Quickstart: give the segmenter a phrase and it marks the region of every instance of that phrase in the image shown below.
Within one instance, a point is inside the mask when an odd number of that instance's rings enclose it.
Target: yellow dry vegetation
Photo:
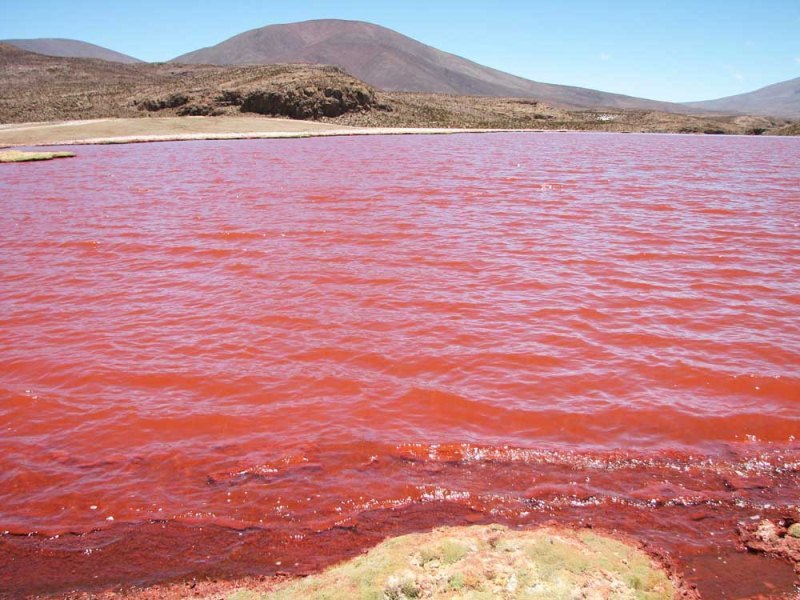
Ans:
[[[10,163],[36,161],[50,160],[52,159],[74,157],[76,154],[69,152],[31,152],[11,150],[0,151],[0,163]]]
[[[296,598],[330,600],[487,599],[518,599],[545,600],[572,599],[669,600],[675,596],[676,589],[666,572],[645,553],[633,546],[589,530],[577,531],[545,528],[531,531],[513,530],[497,525],[457,528],[442,528],[430,532],[407,535],[387,540],[360,556],[313,576],[294,581],[267,593],[239,590],[229,596],[229,600],[287,600]]]

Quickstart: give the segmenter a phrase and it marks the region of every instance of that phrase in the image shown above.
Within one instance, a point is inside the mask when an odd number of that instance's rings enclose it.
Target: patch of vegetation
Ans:
[[[0,151],[0,163],[28,162],[33,161],[41,161],[62,158],[74,157],[76,155],[71,152],[28,152],[11,150],[9,151]]]
[[[458,572],[450,576],[448,582],[450,589],[456,591],[460,590],[464,587],[465,581],[464,573]]]
[[[442,541],[440,548],[443,563],[448,565],[453,564],[463,559],[469,552],[469,547],[464,543],[456,539],[449,538]]]
[[[290,582],[264,596],[240,590],[230,600],[285,600],[297,598],[339,600],[351,599],[408,600],[419,598],[534,598],[553,600],[581,597],[626,598],[641,600],[668,600],[674,597],[675,587],[666,574],[645,554],[631,545],[587,531],[555,530],[515,531],[497,525],[439,529],[426,533],[406,535],[383,542],[362,556],[329,569],[321,574]]]

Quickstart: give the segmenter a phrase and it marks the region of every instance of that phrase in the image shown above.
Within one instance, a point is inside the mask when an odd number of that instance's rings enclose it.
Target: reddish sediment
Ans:
[[[798,450],[744,453],[723,463],[714,460],[698,461],[695,457],[660,459],[609,454],[574,455],[527,451],[455,447],[424,448],[416,446],[398,448],[394,454],[371,462],[366,454],[357,464],[367,471],[386,461],[393,466],[380,479],[417,478],[438,482],[419,497],[403,502],[371,502],[365,507],[325,511],[340,498],[317,498],[316,517],[306,514],[260,526],[229,527],[212,519],[184,519],[159,522],[118,524],[86,534],[36,535],[6,535],[0,538],[0,572],[5,573],[4,588],[10,591],[61,592],[71,589],[95,589],[186,578],[234,580],[245,577],[306,575],[360,553],[385,538],[439,526],[497,522],[524,529],[544,524],[571,527],[589,527],[637,540],[706,598],[731,598],[792,592],[796,579],[790,564],[743,550],[736,532],[749,524],[786,519],[786,497],[798,498]],[[271,484],[269,479],[236,476],[220,484],[225,490],[250,489]],[[289,460],[283,477],[305,478],[303,461]],[[326,462],[322,459],[313,469],[323,473]]]

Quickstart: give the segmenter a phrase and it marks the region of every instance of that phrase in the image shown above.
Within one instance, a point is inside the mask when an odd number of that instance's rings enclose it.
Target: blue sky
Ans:
[[[661,100],[682,101],[709,99],[749,91],[769,84],[800,76],[800,0],[619,1],[595,2],[577,0],[560,2],[443,0],[384,2],[380,0],[295,0],[291,2],[266,0],[232,0],[228,2],[187,0],[0,0],[0,38],[61,37],[85,40],[149,61],[160,61],[219,42],[240,32],[265,25],[321,18],[357,19],[384,25],[433,46],[489,66],[542,82],[576,85]]]

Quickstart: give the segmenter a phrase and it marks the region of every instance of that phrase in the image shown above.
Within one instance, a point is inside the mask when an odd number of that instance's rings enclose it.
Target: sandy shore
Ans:
[[[381,135],[396,134],[437,134],[498,131],[503,130],[428,128],[371,128],[349,127],[319,122],[260,117],[168,117],[164,118],[98,119],[94,120],[6,124],[0,125],[0,146],[28,146],[125,143],[205,139],[288,138],[319,136]]]

